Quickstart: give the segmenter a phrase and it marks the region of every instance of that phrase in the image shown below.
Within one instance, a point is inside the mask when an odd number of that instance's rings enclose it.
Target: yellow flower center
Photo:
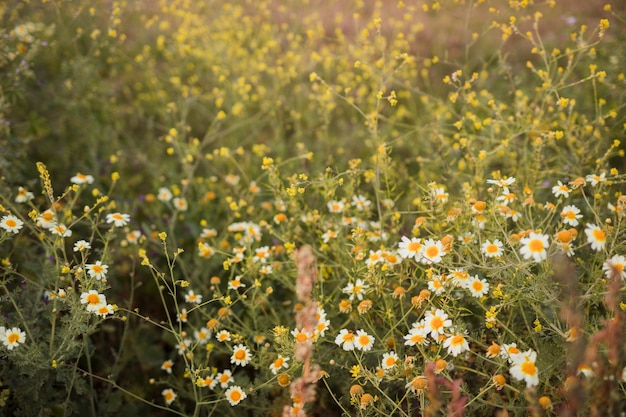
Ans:
[[[362,346],[366,346],[369,344],[370,340],[369,336],[365,335],[361,335],[358,340],[359,344]]]
[[[10,345],[18,342],[20,337],[19,334],[15,333],[10,333],[7,338]]]
[[[15,220],[11,219],[7,219],[5,222],[6,225],[11,228],[16,226],[17,224]]]
[[[428,247],[425,252],[427,256],[427,257],[432,258],[436,257],[439,253],[439,249],[438,247],[433,245]]]
[[[605,235],[605,234],[602,230],[598,229],[594,229],[593,234],[594,237],[596,241],[600,242],[604,242],[606,238]]]
[[[451,338],[451,345],[453,346],[457,346],[462,345],[465,340],[463,336],[459,335],[456,335]]]
[[[441,317],[437,316],[436,316],[431,319],[430,324],[431,329],[438,329],[442,327],[443,325],[443,320]]]
[[[92,294],[89,294],[86,299],[87,299],[88,303],[93,305],[95,304],[99,304],[100,302],[100,297],[96,294]]]
[[[241,392],[238,391],[238,390],[234,390],[230,393],[230,397],[232,401],[237,402],[241,400]]]
[[[238,360],[243,360],[246,358],[246,354],[245,350],[241,349],[240,349],[235,352],[235,358]]]
[[[538,239],[533,239],[528,243],[528,247],[531,252],[535,253],[542,252],[544,249],[544,244],[542,240]]]
[[[284,363],[284,359],[281,357],[280,357],[276,359],[274,363],[274,368],[278,368],[282,367]]]
[[[526,361],[521,364],[521,371],[526,375],[531,375],[531,376],[536,374],[536,368],[534,362]]]
[[[418,253],[421,248],[421,244],[418,242],[411,242],[407,247],[407,249],[411,252],[413,252]]]

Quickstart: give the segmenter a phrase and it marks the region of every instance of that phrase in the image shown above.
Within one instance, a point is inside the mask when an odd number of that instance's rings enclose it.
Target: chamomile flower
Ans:
[[[181,312],[177,314],[177,321],[182,323],[186,323],[188,318],[188,313],[186,308],[183,308],[179,311]]]
[[[335,340],[335,343],[340,346],[346,351],[350,351],[355,349],[356,335],[352,332],[346,329],[341,329]]]
[[[486,295],[489,290],[489,284],[485,279],[481,279],[476,276],[472,276],[474,277],[470,277],[467,287],[470,292],[474,297],[479,298]]]
[[[326,232],[321,235],[323,236],[321,236],[324,243],[328,243],[331,239],[335,239],[338,235],[338,232],[334,230],[327,230]]]
[[[470,280],[470,276],[468,272],[463,269],[455,269],[449,273],[453,283],[458,287],[467,288],[469,284]]]
[[[17,234],[24,224],[22,220],[13,215],[4,215],[0,220],[0,227],[8,232],[12,233]]]
[[[114,313],[114,307],[110,304],[101,304],[94,313],[99,316],[103,318]]]
[[[91,175],[86,175],[79,172],[75,176],[71,177],[70,181],[74,184],[92,184],[94,181],[94,177]]]
[[[350,282],[346,287],[341,290],[349,296],[350,301],[354,300],[355,296],[359,300],[363,300],[363,296],[365,292],[370,286],[366,285],[362,279],[357,279],[354,284]]]
[[[295,329],[291,331],[291,335],[293,335],[297,343],[303,343],[308,341],[312,338],[312,334],[308,331],[306,331],[302,329],[295,328]]]
[[[381,365],[383,369],[387,370],[391,369],[398,363],[399,359],[398,355],[393,351],[388,352],[384,353],[381,361]]]
[[[487,240],[481,245],[481,249],[483,253],[484,253],[486,257],[500,257],[503,253],[503,244],[498,238],[493,241]]]
[[[86,304],[87,311],[92,312],[97,312],[100,306],[107,304],[105,295],[99,293],[95,290],[90,290],[87,292],[82,292],[80,299],[81,304]]]
[[[205,327],[201,327],[200,329],[194,331],[194,337],[196,341],[200,344],[207,344],[211,336],[211,333],[209,329]]]
[[[187,349],[191,346],[192,342],[192,340],[188,338],[186,338],[180,341],[179,341],[176,347],[177,347],[177,352],[179,355],[183,355]]]
[[[563,223],[574,227],[578,225],[580,220],[583,216],[580,212],[580,209],[573,205],[564,206],[560,213],[560,217],[562,218]]]
[[[167,360],[162,363],[161,368],[164,371],[169,374],[172,374],[172,369],[174,364],[172,360]]]
[[[73,249],[74,252],[83,252],[91,248],[90,243],[85,240],[77,240],[79,241],[75,242]]]
[[[514,379],[526,382],[527,387],[532,387],[538,385],[539,381],[538,376],[538,370],[535,363],[536,361],[536,351],[529,350],[524,352],[512,355],[511,354],[512,365],[509,372]]]
[[[229,388],[225,391],[225,395],[227,399],[231,406],[235,406],[247,397],[247,394],[243,391],[241,387],[234,385]]]
[[[253,257],[253,261],[256,262],[260,262],[258,261],[265,263],[268,259],[269,261],[270,251],[269,246],[262,246],[264,247],[257,248]]]
[[[552,192],[557,199],[558,197],[562,196],[566,198],[569,197],[569,193],[571,192],[571,189],[560,181],[558,181],[556,185],[552,187]]]
[[[289,367],[288,363],[289,359],[288,357],[283,357],[282,355],[278,355],[278,356],[272,363],[269,367],[270,371],[275,375],[283,368],[287,368]]]
[[[365,262],[368,267],[369,268],[373,268],[376,264],[383,263],[384,261],[382,250],[372,251],[371,249],[369,255],[365,261]]]
[[[510,344],[503,344],[501,345],[500,356],[508,360],[511,364],[513,356],[518,354],[521,352],[517,346],[515,342]]]
[[[439,336],[444,333],[445,329],[452,326],[452,321],[448,319],[448,315],[441,309],[437,309],[434,311],[430,311],[425,315],[424,320],[425,328],[430,335],[433,339],[437,340]]]
[[[445,250],[443,245],[440,240],[435,241],[434,239],[429,238],[424,242],[421,260],[422,263],[427,265],[440,263],[444,254],[445,256]]]
[[[626,257],[622,255],[615,255],[603,263],[603,269],[607,278],[611,277],[614,271],[618,273],[623,280],[626,279]]]
[[[443,187],[432,187],[431,189],[431,193],[433,200],[433,201],[438,202],[442,204],[445,204],[448,200],[449,194],[445,191]]]
[[[330,200],[327,204],[328,209],[330,213],[342,213],[344,210],[345,206],[344,202],[340,201]]]
[[[250,352],[249,348],[242,344],[239,344],[233,347],[233,352],[230,359],[230,363],[244,367],[250,362],[252,356]]]
[[[164,389],[161,393],[163,397],[165,402],[168,406],[172,404],[175,399],[176,399],[177,395],[173,390],[168,388],[169,389]]]
[[[41,227],[45,229],[50,229],[56,225],[57,223],[56,213],[53,210],[49,209],[39,215],[36,222],[37,226]]]
[[[14,201],[17,203],[24,203],[34,199],[34,197],[33,193],[29,191],[22,187],[18,187],[18,191]]]
[[[409,333],[404,336],[405,342],[404,344],[408,346],[423,345],[429,344],[427,337],[429,332],[426,328],[424,323],[418,321],[418,325],[413,327],[409,331]]]
[[[50,229],[51,233],[55,235],[57,235],[61,237],[69,237],[72,235],[72,231],[63,224],[54,224]]]
[[[428,289],[436,294],[442,294],[445,290],[445,286],[447,281],[447,277],[444,275],[433,275],[428,281]]]
[[[172,192],[167,188],[163,187],[160,187],[158,191],[157,196],[158,200],[162,201],[163,202],[167,202],[171,200],[173,196]]]
[[[231,340],[231,333],[226,330],[220,330],[216,335],[216,340],[220,342],[226,342]]]
[[[398,253],[402,258],[407,259],[414,259],[415,261],[419,261],[422,255],[423,249],[422,240],[418,238],[408,238],[407,236],[403,236],[399,245]]]
[[[447,349],[449,354],[455,357],[464,352],[469,350],[469,344],[466,337],[466,334],[462,333],[453,333],[447,337],[442,346]]]
[[[547,249],[549,246],[549,239],[547,235],[531,232],[528,237],[524,237],[519,241],[523,245],[520,252],[525,259],[532,259],[536,262],[541,262],[547,258]]]
[[[354,340],[354,344],[355,348],[363,351],[367,351],[371,350],[375,340],[372,336],[368,334],[363,330],[357,330],[355,339]]]
[[[601,228],[594,224],[588,223],[586,226],[585,231],[588,241],[591,245],[591,250],[599,251],[603,250],[606,244],[606,234]]]
[[[222,372],[218,373],[216,377],[219,383],[222,388],[227,388],[230,383],[234,382],[234,379],[230,370],[227,369]]]
[[[111,213],[107,214],[106,219],[106,223],[111,224],[112,222],[115,227],[122,227],[127,225],[130,221],[130,217],[128,214],[116,212],[115,213]]]
[[[108,266],[104,264],[103,265],[101,261],[97,261],[93,264],[86,264],[85,266],[87,270],[88,275],[93,278],[97,280],[101,280],[106,279],[106,275],[108,271]]]
[[[591,183],[591,185],[595,187],[597,185],[602,182],[606,181],[606,173],[601,173],[600,175],[592,174],[586,176],[585,179],[586,181]]]
[[[190,291],[185,295],[185,301],[189,303],[201,304],[203,295],[197,294],[192,290],[188,290]]]
[[[238,290],[240,288],[244,288],[247,286],[241,280],[242,276],[238,275],[228,282],[228,289],[234,290]]]
[[[513,184],[516,180],[514,177],[506,177],[508,178],[500,179],[488,179],[487,182],[489,184],[493,184],[498,186],[499,187],[503,188],[503,190],[508,191],[508,187]]]
[[[352,205],[359,211],[364,211],[368,209],[371,205],[371,201],[366,198],[366,197],[362,195],[352,196]]]
[[[172,201],[174,208],[178,211],[183,212],[188,210],[188,204],[187,200],[183,197],[175,197]]]
[[[12,350],[20,344],[24,343],[26,338],[26,334],[20,328],[16,327],[10,329],[6,329],[5,330],[3,326],[0,330],[0,336],[1,340],[4,345],[8,350]]]

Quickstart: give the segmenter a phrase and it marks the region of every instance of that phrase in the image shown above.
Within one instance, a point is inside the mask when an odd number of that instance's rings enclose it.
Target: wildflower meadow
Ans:
[[[567,0],[255,0],[6,0],[0,8],[0,416],[326,416],[626,416],[626,9],[623,2]]]

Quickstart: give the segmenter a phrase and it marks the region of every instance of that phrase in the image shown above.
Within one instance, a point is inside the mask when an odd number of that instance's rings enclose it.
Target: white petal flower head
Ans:
[[[591,245],[591,249],[597,251],[603,250],[606,244],[606,234],[601,228],[594,224],[587,224],[585,229],[585,233],[587,237],[588,241]]]
[[[69,180],[75,184],[92,184],[94,181],[94,177],[91,175],[86,175],[79,172]]]
[[[344,293],[349,294],[349,299],[352,301],[355,297],[359,300],[363,300],[363,296],[365,292],[370,286],[366,285],[362,279],[357,279],[355,283],[350,283],[344,288],[342,290]]]
[[[99,293],[95,290],[90,290],[87,292],[82,292],[80,299],[81,304],[86,304],[87,311],[92,312],[97,312],[100,307],[107,304],[105,295]]]
[[[20,328],[14,327],[10,329],[5,329],[0,336],[2,337],[2,342],[8,350],[12,350],[20,344],[24,343],[26,338],[26,334]]]
[[[603,264],[603,270],[605,271],[605,275],[608,279],[613,275],[614,271],[619,274],[622,280],[626,279],[626,257],[622,255],[614,255]]]
[[[574,227],[578,225],[580,220],[583,216],[580,211],[576,206],[570,205],[566,205],[568,206],[564,206],[560,214],[562,221],[566,224]]]
[[[22,187],[18,187],[18,192],[15,198],[15,202],[18,203],[24,203],[34,199],[34,197],[33,193],[29,191]]]
[[[79,240],[76,242],[75,243],[73,248],[74,252],[83,252],[91,248],[90,243],[85,240]]]
[[[117,213],[111,213],[107,214],[106,218],[106,222],[110,224],[111,224],[112,222],[115,227],[122,227],[127,225],[130,221],[130,217],[128,214],[116,212]]]
[[[532,387],[538,385],[539,381],[538,376],[538,370],[535,364],[536,360],[536,351],[529,350],[524,352],[512,355],[511,354],[512,365],[509,372],[514,379],[526,382],[527,387]]]
[[[425,327],[428,331],[433,339],[437,340],[439,336],[444,333],[445,329],[452,326],[452,321],[448,319],[448,315],[441,309],[437,309],[434,311],[430,311],[425,315],[424,319]]]
[[[37,218],[37,223],[36,221],[37,226],[41,227],[45,229],[50,229],[56,225],[57,223],[56,213],[53,210],[49,209],[41,213]]]
[[[367,351],[371,350],[375,340],[373,336],[370,335],[361,329],[362,330],[357,330],[356,335],[355,341],[354,343],[356,348],[363,351]]]
[[[553,186],[552,188],[552,192],[556,198],[562,196],[566,198],[569,197],[569,193],[571,192],[571,189],[560,181],[558,181],[557,185]]]
[[[247,394],[243,391],[241,387],[234,385],[229,388],[225,391],[225,395],[227,399],[231,406],[235,406],[247,397]]]
[[[547,258],[547,250],[549,246],[549,237],[544,234],[539,234],[532,231],[528,236],[521,239],[520,242],[523,246],[520,250],[520,252],[525,259],[532,259],[537,263],[542,261]]]
[[[24,222],[15,216],[11,215],[4,215],[0,220],[0,227],[8,232],[12,233],[17,234],[23,226]]]
[[[353,196],[352,199],[352,205],[355,206],[358,211],[363,211],[370,207],[371,205],[371,201],[366,198],[366,197],[362,195],[357,195],[359,196]]]
[[[345,206],[344,202],[340,201],[332,200],[327,203],[327,206],[330,213],[342,213],[344,210]]]
[[[163,397],[165,402],[168,406],[172,404],[175,399],[176,399],[177,395],[172,389],[164,389],[161,393]]]
[[[250,352],[249,348],[242,344],[239,344],[233,347],[233,352],[230,359],[230,363],[244,367],[250,362],[252,356]]]
[[[434,239],[429,238],[424,242],[421,260],[422,263],[427,265],[440,263],[444,254],[445,256],[445,248],[440,240],[435,241]]]
[[[355,346],[356,337],[354,333],[346,329],[341,329],[335,340],[335,343],[343,348],[343,350],[348,351],[354,350]]]
[[[399,356],[393,351],[389,352],[384,353],[381,361],[381,365],[383,369],[387,370],[391,369],[397,364],[399,360]]]
[[[464,352],[469,350],[469,344],[467,340],[466,335],[462,333],[455,333],[448,336],[444,342],[443,346],[448,350],[448,353],[455,357]]]
[[[481,247],[482,252],[484,253],[486,257],[500,257],[503,253],[503,243],[499,239],[495,239],[493,242],[486,240]]]
[[[171,200],[173,196],[172,192],[167,188],[163,187],[160,187],[158,191],[157,197],[160,201],[165,202],[167,202]]]
[[[101,261],[96,261],[96,264],[86,264],[85,266],[87,270],[88,275],[93,278],[100,280],[106,279],[106,275],[108,271],[108,266],[101,263]]]
[[[481,279],[476,276],[472,276],[469,281],[467,287],[470,292],[474,297],[479,298],[484,296],[488,294],[489,288],[489,284],[485,279]]]
[[[398,253],[402,258],[407,259],[413,259],[419,261],[422,255],[423,247],[421,239],[417,238],[408,238],[407,236],[403,236],[399,245]]]
[[[278,355],[278,356],[272,363],[269,367],[270,371],[275,375],[283,368],[287,368],[289,367],[288,363],[289,359],[288,357],[283,357],[282,355]]]
[[[190,290],[185,296],[185,301],[190,303],[201,304],[202,300],[202,296],[201,294],[197,294],[192,290]]]

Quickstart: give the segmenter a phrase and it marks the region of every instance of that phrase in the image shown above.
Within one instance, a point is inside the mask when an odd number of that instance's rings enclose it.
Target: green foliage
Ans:
[[[623,61],[625,16],[601,4],[591,12],[552,1],[469,2],[464,0],[387,4],[346,2],[334,9],[312,0],[288,6],[273,2],[218,2],[34,1],[10,1],[0,7],[0,132],[0,412],[4,415],[403,415],[493,415],[502,409],[510,415],[610,415],[624,410],[626,367],[624,360],[626,250],[624,149],[626,76]]]

